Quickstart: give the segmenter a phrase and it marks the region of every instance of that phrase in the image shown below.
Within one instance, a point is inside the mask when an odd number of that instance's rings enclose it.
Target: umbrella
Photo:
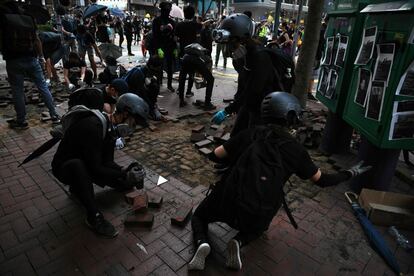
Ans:
[[[110,43],[103,43],[99,45],[99,49],[103,58],[105,59],[109,56],[110,56],[116,59],[122,56],[122,48]]]
[[[107,7],[103,5],[96,4],[92,4],[86,8],[84,12],[83,17],[84,19],[95,15],[107,9]]]
[[[51,17],[48,11],[41,6],[35,5],[25,5],[23,6],[24,14],[29,15],[34,18],[37,24],[46,24],[51,18]]]
[[[59,137],[52,137],[52,138],[44,143],[35,150],[18,165],[18,167],[19,167],[31,161],[32,160],[37,158],[54,146],[57,143],[62,139]]]
[[[358,196],[352,192],[346,192],[345,195],[352,207],[355,215],[359,221],[369,241],[372,248],[378,252],[394,272],[400,275],[401,271],[399,265],[394,255],[381,235],[375,228],[366,216],[365,210],[360,206],[357,200]]]
[[[111,8],[109,9],[111,14],[117,17],[124,18],[125,18],[125,13],[121,10],[118,8]]]
[[[174,18],[184,19],[184,14],[182,9],[180,8],[175,4],[173,4],[169,15]]]

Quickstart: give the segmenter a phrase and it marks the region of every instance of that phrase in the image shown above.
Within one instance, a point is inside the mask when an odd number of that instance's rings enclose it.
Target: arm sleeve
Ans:
[[[326,187],[336,185],[351,178],[351,173],[346,171],[342,171],[335,174],[332,174],[322,173],[321,176],[318,181],[315,182],[316,185],[320,187]]]
[[[103,164],[103,158],[102,154],[104,145],[102,125],[98,118],[93,117],[89,117],[81,122],[79,124],[78,132],[81,136],[79,137],[82,142],[81,149],[82,153],[82,157],[85,162],[92,173],[100,176],[103,178],[113,179],[122,178],[124,175],[121,170],[113,167],[112,166],[108,167]]]

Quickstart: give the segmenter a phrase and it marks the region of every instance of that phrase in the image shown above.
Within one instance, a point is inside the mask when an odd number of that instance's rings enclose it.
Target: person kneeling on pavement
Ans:
[[[95,233],[108,237],[115,237],[118,233],[112,224],[104,218],[103,214],[99,210],[95,199],[93,183],[102,187],[109,186],[118,190],[127,190],[132,188],[136,183],[131,175],[133,165],[125,169],[114,162],[114,147],[119,141],[116,128],[127,120],[133,118],[137,124],[146,125],[148,113],[148,105],[140,98],[132,93],[128,93],[123,95],[118,99],[115,112],[111,114],[102,113],[97,110],[88,112],[89,116],[77,116],[69,123],[65,124],[65,119],[62,119],[62,125],[65,130],[61,141],[52,161],[52,170],[55,177],[64,184],[70,186],[70,190],[73,195],[77,196],[86,210],[86,223]],[[70,111],[75,108],[87,108],[84,106],[75,106]]]
[[[187,104],[184,99],[184,92],[186,76],[193,74],[196,72],[200,73],[204,79],[206,83],[206,91],[204,104],[203,108],[206,110],[214,110],[216,107],[211,103],[211,99],[213,88],[214,82],[214,78],[211,72],[212,60],[208,53],[209,51],[196,42],[185,47],[185,54],[182,58],[181,68],[179,76],[179,88],[180,108]],[[186,91],[191,91],[192,82],[189,81],[189,89]],[[187,96],[193,96],[192,92],[187,92]]]
[[[124,77],[124,78],[127,83],[129,88],[129,92],[133,93],[141,97],[149,106],[149,115],[151,119],[156,120],[161,120],[162,116],[158,108],[157,103],[157,99],[159,94],[160,88],[157,77],[162,72],[162,68],[163,60],[156,55],[152,55],[145,66],[138,66],[131,69]]]
[[[264,123],[263,125],[244,130],[216,149],[209,155],[209,159],[214,162],[227,163],[229,167],[207,196],[196,209],[192,219],[193,234],[197,249],[188,266],[189,270],[204,270],[205,259],[209,254],[211,249],[207,238],[208,224],[214,222],[224,222],[239,232],[228,242],[226,266],[232,269],[240,270],[242,266],[240,254],[240,248],[261,235],[266,230],[282,204],[295,229],[297,226],[284,199],[283,185],[294,173],[302,179],[309,179],[321,187],[331,186],[347,180],[370,169],[368,166],[362,166],[362,162],[350,169],[333,174],[324,173],[314,164],[305,148],[294,139],[288,132],[288,128],[298,120],[301,112],[301,107],[296,97],[286,92],[273,92],[264,98],[261,107],[261,116]]]

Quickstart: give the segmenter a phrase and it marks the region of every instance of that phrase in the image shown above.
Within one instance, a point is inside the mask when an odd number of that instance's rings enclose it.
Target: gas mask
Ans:
[[[234,50],[232,54],[233,59],[240,59],[246,56],[247,52],[247,50],[244,45],[239,45],[239,47]]]

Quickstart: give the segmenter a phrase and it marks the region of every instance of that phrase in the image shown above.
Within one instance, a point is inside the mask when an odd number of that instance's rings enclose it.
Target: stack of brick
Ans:
[[[204,125],[198,125],[193,127],[191,135],[190,140],[195,146],[203,155],[207,155],[211,153],[214,147],[221,144],[230,139],[230,134],[224,130],[227,128],[223,125],[221,126],[212,124],[207,130]]]

